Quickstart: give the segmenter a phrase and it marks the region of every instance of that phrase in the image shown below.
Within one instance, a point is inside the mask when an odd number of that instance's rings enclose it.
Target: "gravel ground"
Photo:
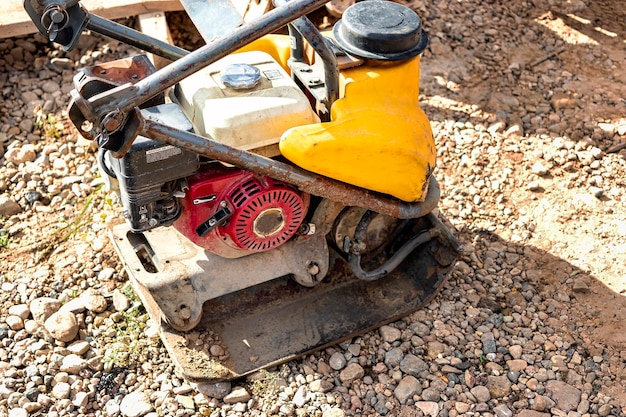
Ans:
[[[625,61],[626,17],[619,2],[570,0],[423,2],[410,3],[423,18],[432,42],[422,61],[422,104],[431,119],[440,151],[437,175],[444,190],[439,212],[455,227],[465,251],[440,295],[422,311],[365,335],[234,383],[195,386],[180,378],[155,334],[155,329],[127,285],[126,276],[106,236],[107,225],[120,211],[114,194],[105,192],[96,167],[93,144],[78,137],[64,116],[73,74],[78,67],[129,55],[133,50],[113,41],[85,35],[74,52],[64,53],[35,36],[0,41],[2,96],[0,110],[0,416],[229,416],[494,416],[549,417],[622,416],[626,411],[626,161],[626,77],[619,63]],[[178,15],[171,16],[174,35],[188,44],[196,41]]]

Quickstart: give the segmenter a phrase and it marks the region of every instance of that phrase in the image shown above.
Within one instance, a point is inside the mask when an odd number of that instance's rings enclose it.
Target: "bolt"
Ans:
[[[316,276],[320,271],[320,269],[316,262],[310,262],[308,265],[307,269],[309,274],[312,276]]]
[[[50,13],[50,18],[53,23],[58,24],[64,21],[65,17],[64,13],[58,10],[52,10]]]
[[[182,320],[189,320],[191,316],[191,311],[188,307],[183,305],[184,306],[181,306],[178,314],[179,316]]]
[[[121,125],[122,113],[118,111],[114,111],[107,114],[104,118],[102,124],[105,130],[109,132],[114,132],[118,130]]]
[[[310,225],[306,223],[302,223],[300,226],[299,233],[302,235],[308,235],[310,230],[309,226]]]

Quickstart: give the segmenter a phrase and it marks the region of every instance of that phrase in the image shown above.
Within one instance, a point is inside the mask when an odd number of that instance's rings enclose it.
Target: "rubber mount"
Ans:
[[[374,0],[369,0],[356,3],[348,8],[343,14],[343,18],[336,23],[333,29],[334,38],[339,47],[349,54],[361,58],[388,61],[395,61],[408,59],[421,54],[428,44],[428,38],[426,33],[423,29],[421,20],[417,14],[409,8],[400,4],[388,1]]]

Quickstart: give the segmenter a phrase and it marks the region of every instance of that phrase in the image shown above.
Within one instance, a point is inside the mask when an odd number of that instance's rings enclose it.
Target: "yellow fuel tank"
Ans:
[[[340,98],[332,105],[330,122],[299,126],[289,129],[282,135],[279,145],[282,155],[304,169],[360,187],[387,194],[408,202],[422,201],[425,197],[429,178],[435,166],[436,154],[432,132],[427,117],[418,105],[420,56],[401,62],[367,64],[340,71]]]

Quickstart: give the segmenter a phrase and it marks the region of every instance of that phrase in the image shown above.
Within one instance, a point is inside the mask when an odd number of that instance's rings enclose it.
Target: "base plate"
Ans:
[[[360,334],[405,316],[421,308],[431,300],[444,283],[458,255],[458,243],[435,217],[433,227],[442,228],[441,236],[418,248],[393,272],[380,280],[369,282],[358,280],[351,275],[348,265],[338,256],[333,257],[330,270],[323,282],[312,288],[303,287],[288,277],[282,277],[207,301],[203,304],[203,315],[199,325],[189,332],[178,332],[162,323],[160,330],[162,340],[173,360],[187,379],[199,382],[216,382],[234,379],[267,367],[271,367]],[[152,319],[161,317],[161,312],[148,290],[137,281],[131,269],[129,273],[134,287]],[[114,238],[114,243],[122,260],[128,265],[125,258],[136,254],[119,251],[119,241]]]

